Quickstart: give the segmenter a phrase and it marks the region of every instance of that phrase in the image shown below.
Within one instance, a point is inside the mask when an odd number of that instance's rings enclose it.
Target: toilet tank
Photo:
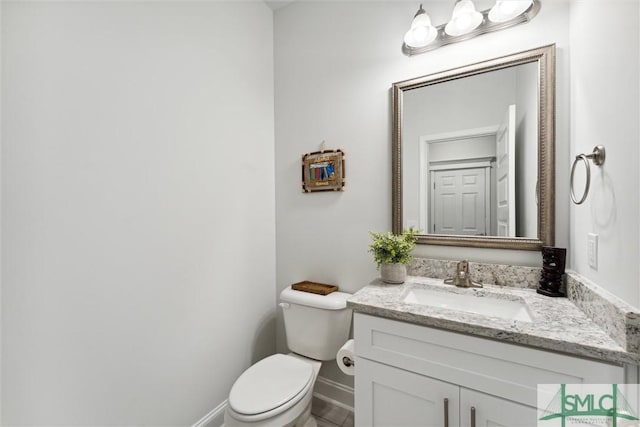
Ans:
[[[344,292],[334,292],[325,296],[311,293],[293,290],[289,287],[280,292],[280,306],[282,307],[288,347],[292,352],[317,360],[328,360],[335,359],[338,349],[348,340],[353,310],[346,308],[346,300],[352,295]]]

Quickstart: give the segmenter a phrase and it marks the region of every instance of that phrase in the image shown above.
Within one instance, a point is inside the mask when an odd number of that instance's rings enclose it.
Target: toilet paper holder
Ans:
[[[350,358],[351,357],[345,356],[342,359],[343,362],[346,367],[356,366],[355,365],[355,361]]]

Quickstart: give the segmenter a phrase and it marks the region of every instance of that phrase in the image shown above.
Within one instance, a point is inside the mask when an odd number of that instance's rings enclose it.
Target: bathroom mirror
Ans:
[[[421,230],[417,242],[425,244],[536,250],[554,243],[554,224],[555,44],[393,84],[393,194],[392,207],[393,231],[398,234],[403,228],[412,227]]]

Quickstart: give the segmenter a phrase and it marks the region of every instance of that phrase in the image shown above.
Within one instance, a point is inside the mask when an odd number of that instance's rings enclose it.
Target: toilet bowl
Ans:
[[[325,296],[296,291],[288,288],[280,294],[288,346],[292,353],[288,354],[276,354],[263,359],[250,367],[238,377],[229,394],[228,403],[224,416],[224,427],[245,427],[249,426],[272,427],[316,427],[317,423],[311,415],[311,404],[314,385],[323,360],[333,360],[339,348],[348,338],[351,319],[351,310],[346,308],[346,300],[352,295],[341,292],[334,292]]]
[[[253,365],[240,376],[234,384],[229,395],[227,410],[225,414],[225,427],[242,426],[281,427],[297,426],[316,427],[316,422],[310,414],[313,389],[320,368],[321,362],[293,354],[274,354]]]

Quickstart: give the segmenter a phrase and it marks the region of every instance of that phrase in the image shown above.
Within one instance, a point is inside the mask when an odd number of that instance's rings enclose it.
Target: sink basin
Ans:
[[[416,304],[472,313],[502,318],[508,320],[514,320],[526,322],[531,322],[532,319],[525,303],[518,301],[473,295],[462,294],[424,289],[412,288],[402,300],[406,303]]]

